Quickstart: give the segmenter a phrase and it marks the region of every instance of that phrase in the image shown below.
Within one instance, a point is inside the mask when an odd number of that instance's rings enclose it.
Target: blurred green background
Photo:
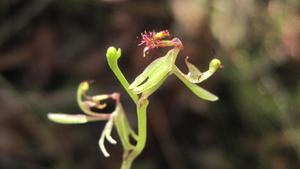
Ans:
[[[148,121],[149,131],[146,149],[134,164],[133,169],[300,169],[300,11],[300,0],[295,0],[163,0],[9,0],[0,0],[0,169],[118,169],[121,159],[121,145],[107,145],[112,157],[106,159],[100,152],[97,142],[104,125],[103,121],[84,125],[62,125],[49,122],[46,117],[48,111],[71,113],[79,112],[75,97],[77,86],[83,80],[95,80],[91,94],[121,92],[124,106],[131,122],[135,126],[135,107],[107,66],[105,58],[106,48],[112,45],[122,48],[121,68],[131,82],[154,58],[164,55],[164,51],[155,50],[146,58],[142,57],[142,48],[138,46],[140,32],[167,29],[175,36],[181,39],[185,47],[178,58],[177,65],[185,71],[184,56],[190,56],[190,61],[204,71],[213,57],[220,58],[225,67],[201,85],[220,97],[220,101],[212,103],[197,99],[178,79],[171,77],[150,99]]]

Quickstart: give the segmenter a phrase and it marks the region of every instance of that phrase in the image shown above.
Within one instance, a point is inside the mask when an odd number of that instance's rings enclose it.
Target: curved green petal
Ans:
[[[180,50],[175,48],[175,49],[170,50],[165,56],[157,59],[150,64],[134,81],[129,87],[130,91],[131,90],[136,94],[144,93],[145,92],[147,96],[148,96],[156,90],[162,83],[173,69],[176,58]]]
[[[191,82],[187,79],[186,78],[185,76],[180,73],[180,71],[176,66],[175,69],[173,71],[176,76],[191,90],[194,94],[200,98],[205,99],[203,100],[213,101],[217,101],[218,99],[219,98],[215,95],[206,90],[199,86]]]
[[[157,68],[156,71],[149,76],[148,77],[147,81],[141,85],[133,89],[133,92],[137,94],[139,94],[152,88],[153,87],[158,85],[161,80],[165,79],[168,73],[171,71],[172,67],[171,66],[173,65],[162,65],[162,66]]]
[[[188,61],[188,57],[186,57],[185,62],[188,68],[188,72],[189,70],[188,74],[185,75],[186,78],[193,83],[197,83],[199,80],[199,79],[202,75],[201,71],[194,65]]]
[[[162,58],[159,58],[155,60],[145,68],[145,69],[141,74],[136,77],[134,81],[130,84],[129,89],[133,89],[138,86],[148,78],[148,76],[158,69],[159,67],[163,66],[164,62],[164,60],[167,58],[163,57],[160,57]]]

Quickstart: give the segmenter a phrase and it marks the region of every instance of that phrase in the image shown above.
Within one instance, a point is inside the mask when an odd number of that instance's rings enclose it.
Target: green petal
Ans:
[[[197,83],[197,81],[198,81],[202,74],[200,70],[194,65],[188,61],[188,57],[186,57],[185,62],[187,66],[189,71],[187,75],[185,75],[189,80],[190,81],[193,83]]]
[[[199,86],[195,84],[189,82],[184,84],[196,95],[200,98],[210,101],[217,101],[218,99],[219,98],[215,95],[206,90]]]

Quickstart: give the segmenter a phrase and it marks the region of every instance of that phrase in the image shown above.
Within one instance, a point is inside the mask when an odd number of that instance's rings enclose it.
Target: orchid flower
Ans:
[[[132,91],[135,94],[142,94],[141,99],[144,99],[148,97],[160,87],[160,86],[170,75],[175,74],[195,95],[203,99],[210,101],[215,101],[219,98],[196,84],[202,82],[207,79],[217,71],[222,65],[219,59],[212,59],[209,65],[209,69],[202,73],[198,68],[188,61],[188,57],[186,57],[185,62],[188,68],[189,72],[186,74],[182,73],[181,71],[175,64],[176,59],[181,49],[183,49],[183,46],[181,42],[178,38],[174,38],[170,40],[164,39],[169,37],[170,33],[167,31],[161,31],[157,33],[155,32],[146,32],[142,34],[142,42],[138,45],[145,45],[144,50],[144,57],[148,54],[150,50],[157,48],[166,47],[174,47],[164,56],[158,58],[148,65],[142,73],[136,77],[134,81],[129,85],[128,89]]]
[[[158,32],[145,32],[141,34],[142,38],[141,42],[138,46],[144,46],[143,52],[143,56],[146,57],[152,49],[168,47],[171,48],[164,56],[158,58],[148,65],[141,74],[136,77],[134,81],[130,84],[129,83],[120,69],[118,63],[121,56],[121,48],[109,47],[106,54],[107,61],[110,68],[123,87],[136,105],[137,121],[137,133],[131,128],[120,100],[120,93],[115,93],[90,96],[87,93],[89,89],[89,82],[85,81],[80,84],[77,91],[77,101],[80,108],[84,114],[73,114],[49,113],[48,118],[52,121],[64,124],[81,124],[96,121],[107,121],[105,125],[99,140],[99,147],[106,158],[110,156],[105,147],[105,140],[112,144],[118,143],[111,135],[113,128],[115,128],[124,149],[121,169],[130,169],[133,162],[140,154],[146,145],[147,131],[147,108],[149,104],[148,97],[158,89],[169,76],[173,74],[177,77],[198,97],[209,101],[217,101],[218,97],[197,85],[212,76],[218,69],[222,67],[220,60],[216,59],[211,60],[207,71],[202,72],[194,65],[188,61],[188,57],[186,57],[185,62],[188,69],[188,73],[183,73],[175,64],[178,54],[183,48],[183,44],[179,39],[175,37],[171,39],[169,31],[165,30]],[[106,106],[105,99],[113,99],[116,103],[115,109],[112,113],[102,112]],[[130,138],[134,139],[136,143],[132,145]]]
[[[85,81],[79,84],[77,92],[77,101],[80,108],[85,114],[74,114],[52,113],[48,113],[48,118],[52,121],[57,123],[66,124],[83,124],[88,122],[99,121],[107,121],[99,140],[99,146],[101,150],[105,157],[109,157],[111,155],[107,151],[104,144],[105,138],[110,144],[115,144],[118,142],[112,138],[111,133],[114,125],[118,133],[124,149],[128,151],[133,148],[129,140],[130,136],[136,139],[136,135],[134,131],[130,127],[122,106],[120,102],[120,93],[105,94],[93,96],[90,96],[86,94],[89,88],[89,82]],[[115,100],[116,104],[115,110],[111,113],[98,113],[91,110],[103,110],[106,106],[106,104],[101,102],[109,98]]]

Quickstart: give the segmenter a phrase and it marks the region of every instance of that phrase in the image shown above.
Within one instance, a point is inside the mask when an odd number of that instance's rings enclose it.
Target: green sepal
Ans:
[[[118,112],[114,115],[114,124],[116,128],[118,134],[122,144],[123,148],[126,150],[132,149],[133,147],[130,142],[129,137],[131,133],[130,134],[131,127],[129,125],[128,120],[125,115],[122,106],[118,103],[116,110],[114,111]]]
[[[149,65],[146,68],[134,81],[129,87],[129,89],[133,91],[136,94],[144,93],[145,91],[149,95],[152,93],[159,87],[169,74],[172,69],[173,69],[174,63],[178,54],[179,50],[177,49],[172,49],[164,56],[155,60]]]
[[[156,71],[155,69],[155,72],[151,74],[147,77],[146,82],[140,85],[133,89],[133,92],[137,94],[139,94],[148,90],[152,88],[155,89],[157,89],[156,85],[157,86],[159,87],[160,82],[164,79],[165,79],[168,74],[171,70],[172,69],[172,65],[161,65],[159,68],[158,66]]]
[[[135,88],[144,82],[151,74],[155,73],[156,70],[161,66],[163,66],[164,62],[164,60],[167,58],[163,57],[161,57],[155,60],[145,68],[145,69],[141,74],[136,77],[134,81],[130,84],[128,88],[130,89],[134,89]]]
[[[205,99],[203,100],[213,101],[217,101],[218,99],[219,98],[215,95],[206,90],[199,86],[195,84],[191,83],[188,83],[190,82],[184,84],[196,95],[200,98]]]
[[[215,95],[206,90],[199,86],[189,81],[185,76],[180,73],[180,71],[176,66],[173,72],[193,93],[200,98],[205,99],[203,100],[213,101],[217,101],[218,99],[219,98]]]
[[[85,115],[81,114],[75,114],[71,115],[69,114],[53,113],[48,113],[47,118],[48,116],[48,119],[54,122],[64,124],[82,124],[86,123],[90,121],[96,121],[96,119],[94,119]],[[100,120],[99,118],[98,120]]]

